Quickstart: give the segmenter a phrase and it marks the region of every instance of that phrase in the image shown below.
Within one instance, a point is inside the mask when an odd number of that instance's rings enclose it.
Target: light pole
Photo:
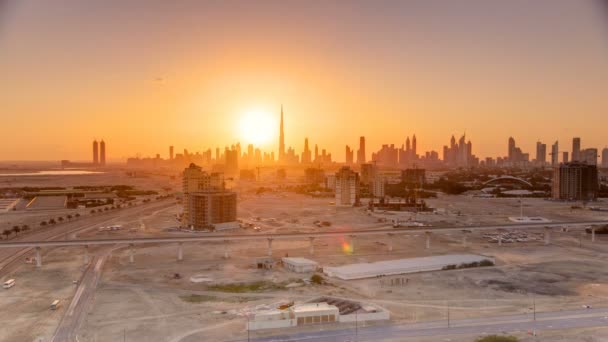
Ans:
[[[358,308],[356,312],[355,310],[355,315],[356,319],[355,324],[356,322],[355,329],[356,327],[355,331],[356,333],[355,340],[358,341]]]
[[[533,292],[533,320],[536,321],[536,311],[535,300],[535,296]]]
[[[450,327],[450,312],[449,301],[446,301],[447,313],[447,325],[449,329]]]

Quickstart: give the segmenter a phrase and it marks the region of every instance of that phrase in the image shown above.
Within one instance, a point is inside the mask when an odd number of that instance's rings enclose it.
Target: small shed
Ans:
[[[318,268],[318,263],[312,260],[304,258],[298,257],[283,257],[282,260],[284,267],[292,272],[301,273],[315,272]]]

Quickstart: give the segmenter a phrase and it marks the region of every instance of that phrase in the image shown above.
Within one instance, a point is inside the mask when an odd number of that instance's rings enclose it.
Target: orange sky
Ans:
[[[581,136],[583,147],[605,147],[608,122],[608,28],[593,1],[544,0],[535,2],[517,1],[491,4],[486,1],[467,1],[457,6],[440,1],[384,2],[382,6],[366,1],[311,3],[257,2],[144,1],[125,4],[120,1],[81,2],[63,0],[64,6],[38,1],[8,1],[0,5],[0,115],[0,160],[89,160],[91,140],[105,138],[110,159],[167,154],[168,144],[194,151],[244,141],[238,129],[241,116],[252,108],[264,108],[278,117],[281,102],[285,106],[287,143],[301,153],[304,136],[333,152],[335,160],[344,160],[344,144],[356,147],[359,135],[367,136],[369,154],[383,143],[403,144],[406,136],[416,133],[420,150],[440,150],[452,134],[466,132],[473,142],[473,152],[481,157],[505,155],[508,136],[513,135],[524,150],[533,154],[537,138],[549,145],[557,139],[569,151],[572,136]],[[265,148],[277,150],[278,136]]]

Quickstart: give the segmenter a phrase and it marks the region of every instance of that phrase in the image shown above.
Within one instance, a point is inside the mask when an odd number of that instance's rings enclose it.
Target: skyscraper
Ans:
[[[595,148],[588,148],[579,152],[579,158],[581,162],[585,162],[589,165],[597,165],[598,163],[598,150]]]
[[[279,142],[279,154],[278,159],[279,157],[279,162],[284,162],[285,158],[285,152],[284,131],[284,126],[283,109],[283,105],[281,105],[280,129]]]
[[[515,153],[516,145],[515,141],[513,137],[509,137],[508,144],[508,160],[512,162],[515,161]]]
[[[97,140],[94,140],[93,145],[93,163],[94,165],[98,165],[99,163],[99,149]]]
[[[558,141],[554,141],[556,142],[552,145],[551,154],[551,165],[555,167],[556,166],[559,164],[559,146]]]
[[[357,164],[362,164],[366,162],[365,142],[365,138],[366,137],[362,136],[360,138],[359,150],[357,152]]]
[[[106,162],[106,146],[104,140],[101,140],[100,145],[100,152],[99,161],[101,166],[105,166]]]
[[[544,165],[546,162],[546,144],[544,144],[539,141],[538,141],[536,145],[536,162],[542,165]]]
[[[347,165],[349,165],[353,164],[354,155],[354,151],[347,145],[346,144],[345,151],[345,161]]]
[[[574,137],[572,143],[572,147],[571,160],[574,161],[580,161],[582,156],[580,155],[581,149],[581,139],[578,137]]]
[[[412,141],[412,151],[413,157],[416,157],[417,155],[417,147],[416,136],[414,133]]]
[[[608,168],[608,147],[605,147],[602,151],[602,167],[604,168]]]
[[[169,159],[172,160],[174,159],[174,146],[169,146]]]
[[[304,150],[302,154],[301,161],[304,164],[310,164],[311,162],[311,152],[309,148],[309,143],[308,138],[305,138],[304,145]]]

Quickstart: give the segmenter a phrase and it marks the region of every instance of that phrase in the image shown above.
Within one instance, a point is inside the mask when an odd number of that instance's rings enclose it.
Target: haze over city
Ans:
[[[335,342],[608,342],[608,1],[594,0],[364,0],[179,0],[0,0],[0,330],[1,342],[157,342],[281,342],[296,341]]]
[[[92,5],[78,1],[42,2],[4,1],[1,6],[0,57],[0,99],[4,112],[0,138],[0,160],[89,160],[91,138],[112,141],[111,161],[124,161],[128,156],[154,156],[173,144],[194,151],[234,144],[260,143],[263,150],[276,149],[280,104],[286,106],[286,144],[301,151],[305,136],[324,147],[341,161],[343,145],[356,145],[359,135],[367,136],[368,149],[378,150],[381,144],[403,144],[406,136],[417,134],[420,150],[440,150],[450,136],[464,133],[475,141],[475,153],[480,157],[504,155],[506,138],[513,135],[525,150],[533,150],[536,141],[566,141],[581,134],[587,144],[601,148],[606,144],[603,134],[608,106],[604,95],[608,80],[608,51],[606,14],[599,1],[490,2],[473,0],[462,2],[420,1],[286,3],[277,1],[251,2],[147,1],[145,6],[112,1]],[[244,130],[252,113],[267,126],[263,137],[250,135]]]

